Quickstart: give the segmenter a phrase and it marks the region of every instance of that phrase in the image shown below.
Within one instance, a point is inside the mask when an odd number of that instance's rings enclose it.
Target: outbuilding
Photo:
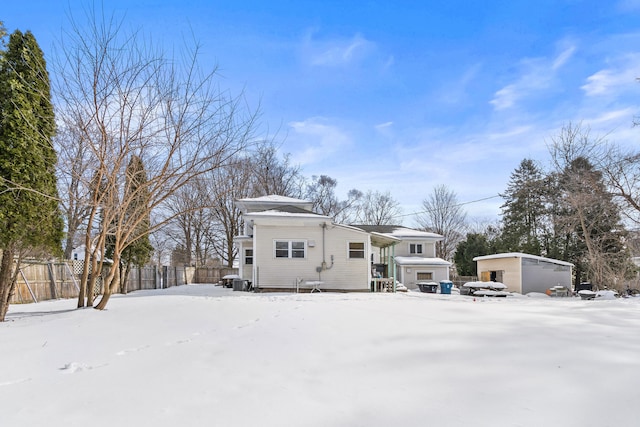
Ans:
[[[506,285],[509,291],[525,294],[532,292],[544,292],[555,286],[561,286],[571,290],[573,264],[563,261],[539,256],[516,252],[517,253],[505,253],[475,257],[473,260],[477,262],[477,271],[482,281],[490,281],[501,282]]]

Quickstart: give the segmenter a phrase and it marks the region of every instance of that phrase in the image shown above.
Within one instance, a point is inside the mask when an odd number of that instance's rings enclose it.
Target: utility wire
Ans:
[[[457,207],[476,203],[501,197],[500,195],[493,195],[495,196],[491,196],[475,200],[459,203],[455,205],[451,206],[452,207]],[[429,210],[423,210],[425,211],[420,211],[411,213],[398,215],[394,216],[394,218],[399,218],[417,215],[423,214],[429,212]]]

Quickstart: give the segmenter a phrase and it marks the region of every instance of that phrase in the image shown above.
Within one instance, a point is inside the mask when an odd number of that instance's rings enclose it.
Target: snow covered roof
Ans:
[[[277,195],[268,195],[264,196],[255,198],[249,198],[239,199],[239,201],[248,202],[260,202],[279,203],[284,204],[301,203],[299,202],[306,203],[310,202],[305,200],[295,198]]]
[[[416,257],[398,256],[394,258],[398,265],[402,265],[406,266],[410,265],[429,266],[451,266],[451,263],[447,261],[440,258],[432,258]]]
[[[391,236],[403,240],[422,240],[426,239],[439,241],[443,239],[442,235],[435,233],[418,230],[396,225],[353,225],[355,226],[369,232],[374,232]]]
[[[528,254],[517,252],[512,252],[508,253],[504,253],[482,256],[480,256],[473,258],[473,261],[478,261],[495,259],[514,258],[524,258],[533,259],[546,262],[573,267],[574,264],[567,262],[559,260]]]
[[[263,211],[255,212],[250,212],[245,214],[245,217],[249,218],[260,217],[270,217],[293,218],[313,218],[322,220],[331,221],[331,218],[327,216],[314,213],[313,212],[300,209],[301,210],[287,209],[272,209]]]
[[[274,195],[268,195],[256,198],[247,198],[236,200],[236,203],[242,212],[252,212],[271,209],[272,208],[283,206],[294,206],[311,211],[313,203],[309,201],[284,196]]]

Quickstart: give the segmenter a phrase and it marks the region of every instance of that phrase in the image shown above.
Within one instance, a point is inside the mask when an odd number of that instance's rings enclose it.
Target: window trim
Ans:
[[[274,239],[273,244],[273,255],[274,259],[307,259],[307,251],[308,245],[306,240],[290,239]],[[284,251],[284,248],[277,249],[278,243],[287,243],[287,256],[278,256],[278,251]],[[294,243],[302,243],[303,247],[301,248],[294,248]],[[302,257],[298,256],[294,256],[294,253],[298,252],[302,250]]]
[[[414,255],[423,255],[424,253],[424,244],[422,243],[409,243],[409,254]],[[412,252],[412,247],[414,247],[414,249]]]
[[[432,271],[416,271],[416,276],[415,276],[417,281],[429,280],[432,281],[434,280],[434,272]],[[418,277],[421,274],[428,274],[432,277],[428,278],[422,278],[422,279]]]
[[[349,241],[347,244],[347,251],[348,259],[351,260],[357,260],[366,259],[366,245],[364,241]],[[362,248],[354,249],[353,250],[351,246],[352,244],[361,245],[362,245]],[[362,254],[362,256],[352,256],[352,254],[356,254],[354,253]]]

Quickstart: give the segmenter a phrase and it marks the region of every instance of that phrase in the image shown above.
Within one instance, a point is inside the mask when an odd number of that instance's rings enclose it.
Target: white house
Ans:
[[[505,283],[509,291],[525,294],[531,292],[544,292],[548,289],[555,286],[562,286],[568,289],[572,289],[572,270],[573,264],[563,261],[534,255],[519,253],[505,253],[476,257],[472,260],[477,261],[477,270],[482,281],[493,281]]]
[[[373,277],[371,266],[374,243],[379,249],[399,243],[397,238],[369,233],[363,229],[334,223],[330,217],[313,213],[310,202],[281,196],[267,196],[257,198],[236,200],[242,213],[245,225],[244,233],[234,239],[240,258],[239,273],[242,278],[250,281],[257,290],[279,290],[288,291],[316,289],[334,291],[370,291]]]
[[[416,282],[448,280],[450,263],[435,257],[435,244],[442,236],[398,226],[351,226],[334,223],[331,218],[311,211],[312,203],[304,200],[272,195],[262,197],[237,200],[237,205],[242,213],[245,226],[244,233],[234,239],[239,255],[239,274],[242,279],[250,281],[256,290],[279,290],[283,291],[308,290],[349,291],[393,290],[397,279],[410,288],[416,288]]]
[[[368,225],[356,226],[366,231],[397,239],[399,241],[393,248],[393,259],[396,272],[395,277],[409,289],[417,289],[417,282],[438,282],[442,280],[449,280],[449,270],[451,263],[436,256],[436,243],[443,240],[443,236],[435,233],[421,231],[401,226],[393,225],[372,226]]]

